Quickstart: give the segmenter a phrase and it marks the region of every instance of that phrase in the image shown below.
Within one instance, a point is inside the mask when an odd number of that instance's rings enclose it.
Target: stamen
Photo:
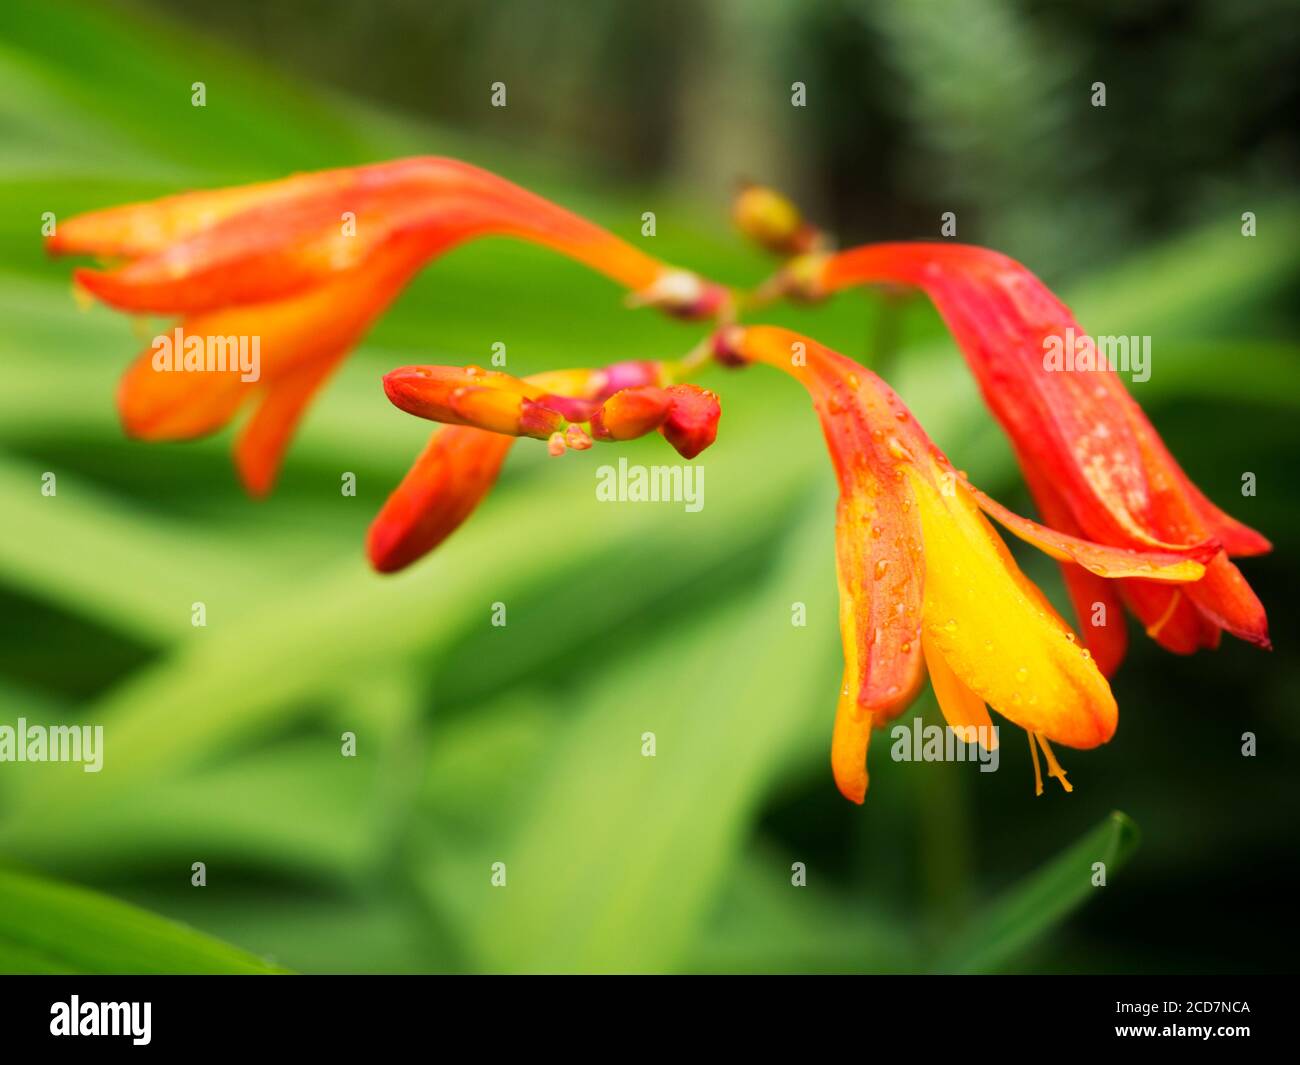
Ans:
[[[1168,606],[1161,616],[1150,626],[1146,628],[1147,635],[1154,639],[1168,622],[1181,601],[1184,593],[1180,589],[1176,589],[1170,599]]]
[[[1035,741],[1035,733],[1031,732],[1027,732],[1028,739],[1032,757],[1035,777],[1035,796],[1041,796],[1043,792],[1043,788],[1042,779],[1037,747]]]
[[[1058,779],[1064,790],[1068,793],[1073,792],[1073,787],[1066,778],[1065,772],[1057,760],[1046,738],[1041,735],[1037,735],[1038,743],[1042,746],[1043,752],[1049,766],[1049,775]]]

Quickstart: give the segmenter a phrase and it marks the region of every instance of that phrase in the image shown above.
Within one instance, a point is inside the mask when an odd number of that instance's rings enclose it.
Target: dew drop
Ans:
[[[888,565],[888,560],[882,559],[876,562],[874,573],[875,579],[878,580],[882,579],[885,575]]]

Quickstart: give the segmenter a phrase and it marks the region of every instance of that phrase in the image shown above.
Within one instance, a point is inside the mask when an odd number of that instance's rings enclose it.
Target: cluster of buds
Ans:
[[[603,371],[571,372],[571,391],[564,395],[550,391],[542,384],[475,367],[410,366],[391,371],[384,378],[385,393],[396,407],[418,417],[450,425],[470,426],[501,435],[545,440],[552,455],[591,448],[593,441],[629,441],[657,431],[686,459],[694,458],[715,440],[721,409],[715,394],[695,384],[679,384],[662,387],[653,383],[662,377],[661,363],[631,362],[612,366]],[[641,378],[647,383],[623,384]]]
[[[1046,372],[1041,356],[1046,342],[1083,333],[1068,310],[1024,266],[988,249],[948,243],[874,244],[840,251],[786,199],[767,187],[743,186],[732,212],[740,230],[785,261],[771,279],[748,296],[653,258],[582,218],[495,175],[454,160],[418,158],[112,208],[68,220],[47,243],[51,252],[89,254],[118,260],[110,270],[77,270],[77,285],[114,308],[179,316],[190,336],[260,335],[263,371],[256,382],[220,372],[158,373],[146,351],[122,380],[118,404],[128,433],[150,440],[186,439],[219,430],[247,404],[256,405],[236,444],[236,467],[254,495],[269,491],[295,427],[314,393],[421,266],[462,242],[491,234],[536,242],[597,270],[627,290],[627,304],[711,324],[711,336],[680,361],[621,361],[604,368],[550,371],[523,378],[475,367],[409,366],[385,374],[382,387],[396,408],[442,424],[373,522],[366,543],[372,566],[385,573],[408,567],[460,527],[485,497],[517,438],[543,440],[553,456],[658,433],[687,460],[715,442],[721,409],[715,393],[682,380],[716,361],[733,368],[760,362],[792,374],[811,394],[837,475],[836,547],[845,671],[832,743],[832,772],[843,794],[860,803],[866,794],[869,733],[908,706],[927,676],[950,727],[991,743],[989,708],[1027,730],[1036,771],[1041,750],[1051,775],[1070,788],[1050,743],[1087,749],[1111,739],[1119,715],[1107,679],[1125,655],[1124,603],[1160,644],[1180,654],[1216,644],[1223,630],[1267,648],[1266,613],[1231,558],[1267,552],[1268,540],[1218,509],[1191,483],[1112,371]],[[739,315],[780,297],[811,302],[864,283],[918,288],[932,299],[978,380],[986,402],[1010,438],[1045,524],[1017,516],[972,486],[936,448],[890,386],[866,368],[798,333],[738,323]],[[1059,561],[1081,622],[1081,640],[1016,565],[989,519]],[[1116,606],[1103,625],[1088,623],[1094,603]],[[355,221],[351,234],[338,230],[341,215]]]

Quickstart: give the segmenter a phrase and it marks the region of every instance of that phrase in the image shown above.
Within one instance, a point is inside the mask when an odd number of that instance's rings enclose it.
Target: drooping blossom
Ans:
[[[1108,676],[1119,665],[1127,644],[1121,600],[1139,617],[1151,637],[1178,654],[1216,646],[1222,629],[1264,648],[1270,647],[1264,608],[1230,558],[1268,552],[1268,540],[1216,507],[1187,477],[1116,373],[1107,356],[1078,325],[1070,311],[1026,268],[1001,253],[968,245],[915,242],[865,245],[834,254],[815,254],[791,260],[769,290],[812,300],[851,286],[873,283],[912,285],[929,295],[965,355],[987,403],[1009,436],[1043,520],[1055,529],[1115,546],[1142,549],[1217,548],[1200,579],[1175,584],[1155,583],[1139,575],[1111,583],[1075,564],[1063,564],[1065,580],[1086,641]]]
[[[1104,578],[1135,577],[1162,583],[1198,580],[1217,548],[1209,546],[1134,549],[1101,545],[1060,533],[1011,513],[972,486],[934,445],[895,393],[868,369],[806,337],[780,328],[731,326],[715,335],[718,358],[733,365],[759,361],[790,373],[812,396],[840,487],[835,530],[845,670],[832,743],[832,768],[843,795],[861,803],[867,788],[866,754],[871,730],[903,710],[918,693],[927,671],[945,719],[957,732],[987,738],[992,728],[986,705],[1028,731],[1047,757],[1052,774],[1066,783],[1048,741],[1087,749],[1109,740],[1117,724],[1116,705],[1107,682],[1092,657],[1016,563],[984,514],[1053,557]]]

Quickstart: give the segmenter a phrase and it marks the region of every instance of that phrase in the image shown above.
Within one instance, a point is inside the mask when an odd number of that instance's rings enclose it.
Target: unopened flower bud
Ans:
[[[692,384],[671,385],[665,390],[672,397],[672,407],[660,430],[664,436],[684,459],[692,459],[715,441],[721,410],[717,396],[711,391]]]
[[[638,438],[660,427],[668,416],[673,404],[673,398],[667,390],[651,386],[640,386],[621,390],[610,397],[591,417],[592,435],[599,440],[620,441]]]
[[[751,184],[743,186],[733,202],[732,216],[737,228],[747,237],[774,254],[788,256],[801,254],[823,247],[826,240],[821,232],[803,219],[799,209],[787,198],[769,187]]]

